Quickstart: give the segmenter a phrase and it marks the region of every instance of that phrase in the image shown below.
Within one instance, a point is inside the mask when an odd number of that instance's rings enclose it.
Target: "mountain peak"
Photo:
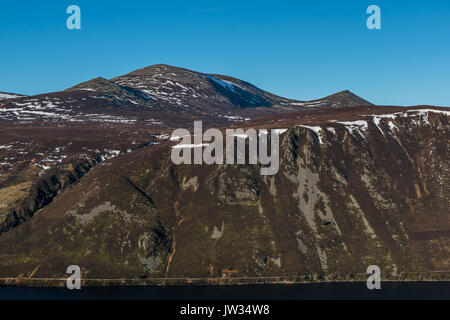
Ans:
[[[345,90],[338,92],[317,100],[317,101],[322,100],[326,100],[332,103],[337,103],[338,101],[340,105],[351,106],[357,106],[359,105],[363,106],[369,105],[373,105],[373,104],[366,100],[360,97],[349,90]]]
[[[135,70],[125,75],[150,75],[167,73],[174,72],[178,73],[181,72],[197,73],[200,74],[200,73],[187,69],[173,66],[165,64],[156,64]]]
[[[194,109],[202,108],[206,113],[217,107],[221,113],[225,106],[233,108],[248,108],[273,107],[279,111],[286,110],[294,111],[300,108],[335,108],[351,106],[373,105],[347,90],[342,91],[321,99],[310,101],[300,101],[278,96],[257,87],[248,82],[227,75],[211,74],[203,73],[165,64],[155,64],[131,72],[110,80],[122,86],[131,87],[142,91],[154,98],[161,101],[164,105],[170,104],[180,106],[189,106]]]

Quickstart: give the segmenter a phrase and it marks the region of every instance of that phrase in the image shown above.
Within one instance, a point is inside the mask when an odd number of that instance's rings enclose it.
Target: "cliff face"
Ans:
[[[55,168],[38,179],[33,183],[30,181],[18,184],[24,188],[17,193],[17,186],[7,187],[1,189],[3,194],[7,195],[16,202],[6,200],[0,211],[0,235],[28,220],[32,218],[35,212],[41,209],[51,202],[58,194],[61,190],[77,181],[97,163],[97,161],[81,161],[76,166],[70,165],[66,168]],[[2,197],[2,201],[8,199],[7,197]]]
[[[69,186],[30,220],[0,236],[0,276],[5,277],[64,277],[67,265],[76,264],[82,267],[85,278],[200,278],[205,280],[229,275],[240,277],[286,277],[306,275],[334,275],[342,277],[365,272],[368,265],[379,265],[386,279],[402,272],[422,273],[426,277],[431,271],[449,275],[450,269],[450,182],[449,149],[450,129],[448,111],[420,109],[373,116],[357,115],[353,120],[333,121],[332,117],[314,124],[296,125],[280,122],[279,126],[289,129],[280,136],[280,169],[275,176],[261,176],[259,165],[173,165],[170,159],[170,145],[164,144],[149,147],[103,162],[89,171],[80,181]]]

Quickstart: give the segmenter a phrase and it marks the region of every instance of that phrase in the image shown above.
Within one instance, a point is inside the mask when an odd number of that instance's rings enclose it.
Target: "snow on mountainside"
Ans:
[[[97,122],[129,123],[146,122],[151,124],[165,123],[164,119],[208,118],[212,121],[234,121],[257,117],[264,115],[304,109],[332,109],[351,106],[366,106],[371,104],[347,91],[341,92],[315,101],[300,101],[283,98],[262,90],[247,82],[231,77],[221,75],[207,74],[165,65],[153,65],[112,79],[96,78],[76,85],[64,91],[26,97],[17,95],[12,99],[0,101],[0,120],[24,123],[39,121],[46,123],[62,122],[66,123]]]
[[[121,85],[138,89],[147,94],[157,101],[177,108],[182,112],[189,110],[193,110],[211,112],[223,112],[224,109],[231,109],[253,107],[270,107],[272,103],[263,98],[244,90],[236,85],[229,83],[228,85],[213,76],[185,69],[162,65],[156,65],[137,70],[123,76],[111,79],[113,81]]]
[[[12,99],[16,98],[23,97],[23,95],[11,93],[0,92],[0,100]]]
[[[98,92],[104,94],[104,96],[109,98],[114,99],[121,101],[128,101],[134,104],[144,104],[148,101],[149,97],[145,94],[137,89],[126,87],[121,86],[113,82],[103,78],[99,77],[94,79],[81,83],[66,90],[67,91],[83,91]]]
[[[151,66],[137,70],[125,75],[110,79],[119,84],[135,88],[143,91],[158,99],[184,107],[195,108],[207,98],[210,107],[216,103],[224,104],[228,106],[240,108],[271,107],[285,111],[290,110],[294,111],[300,108],[335,108],[344,106],[367,105],[372,104],[348,91],[344,91],[321,99],[310,101],[301,101],[283,98],[262,90],[245,81],[228,76],[213,74],[207,74],[162,64]]]

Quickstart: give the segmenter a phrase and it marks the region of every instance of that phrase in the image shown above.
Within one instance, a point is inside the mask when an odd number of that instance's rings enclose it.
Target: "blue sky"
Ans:
[[[225,74],[241,78],[278,95],[299,99],[315,99],[341,90],[348,89],[370,101],[379,104],[405,105],[428,104],[450,106],[450,0],[340,1],[327,0],[305,1],[244,1],[224,0],[156,1],[56,0],[38,1],[0,0],[0,91],[33,94],[61,90],[83,81],[99,76],[111,78],[151,64],[164,63],[204,72]],[[82,29],[69,31],[66,27],[66,9],[71,3],[81,7]],[[371,3],[381,7],[382,30],[369,30],[366,26],[366,9]]]

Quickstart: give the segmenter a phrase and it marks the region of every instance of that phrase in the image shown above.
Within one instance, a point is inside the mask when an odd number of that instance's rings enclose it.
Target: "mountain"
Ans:
[[[207,74],[156,64],[113,79],[96,78],[63,91],[28,97],[18,97],[0,102],[0,273],[0,284],[65,285],[67,265],[79,264],[84,277],[91,285],[128,284],[249,283],[365,279],[367,266],[374,264],[381,267],[383,279],[404,280],[428,279],[449,280],[450,182],[448,141],[450,137],[449,109],[430,106],[402,107],[373,105],[346,90],[315,101],[297,101],[276,96],[241,80],[226,76]],[[191,128],[194,120],[203,120],[203,128],[277,129],[280,133],[279,170],[274,176],[261,176],[261,165],[174,165],[170,155],[176,143],[169,139],[175,128]]]
[[[220,108],[244,108],[271,107],[285,111],[290,107],[295,109],[306,108],[335,108],[343,106],[370,105],[370,103],[354,95],[348,91],[314,101],[299,101],[280,97],[262,90],[247,82],[228,76],[202,73],[162,64],[158,64],[134,71],[125,75],[111,79],[114,82],[141,90],[156,99],[160,99],[168,103],[184,107],[194,108],[203,108],[209,110],[217,105]]]
[[[324,107],[331,105],[332,108],[336,108],[344,106],[361,106],[372,105],[371,103],[359,97],[348,90],[343,91],[339,92],[318,100],[310,101],[309,104],[316,103],[320,103]]]
[[[81,122],[85,123],[98,121],[130,123],[150,121],[159,122],[169,119],[178,119],[180,125],[186,125],[183,119],[201,118],[213,122],[227,122],[239,119],[259,117],[263,115],[309,108],[337,108],[345,106],[370,105],[371,104],[347,91],[314,101],[300,101],[282,98],[262,90],[244,81],[226,76],[205,74],[185,69],[163,65],[153,65],[110,80],[97,78],[81,83],[63,91],[27,97],[20,97],[0,103],[0,121],[25,123],[40,121],[48,124]]]

